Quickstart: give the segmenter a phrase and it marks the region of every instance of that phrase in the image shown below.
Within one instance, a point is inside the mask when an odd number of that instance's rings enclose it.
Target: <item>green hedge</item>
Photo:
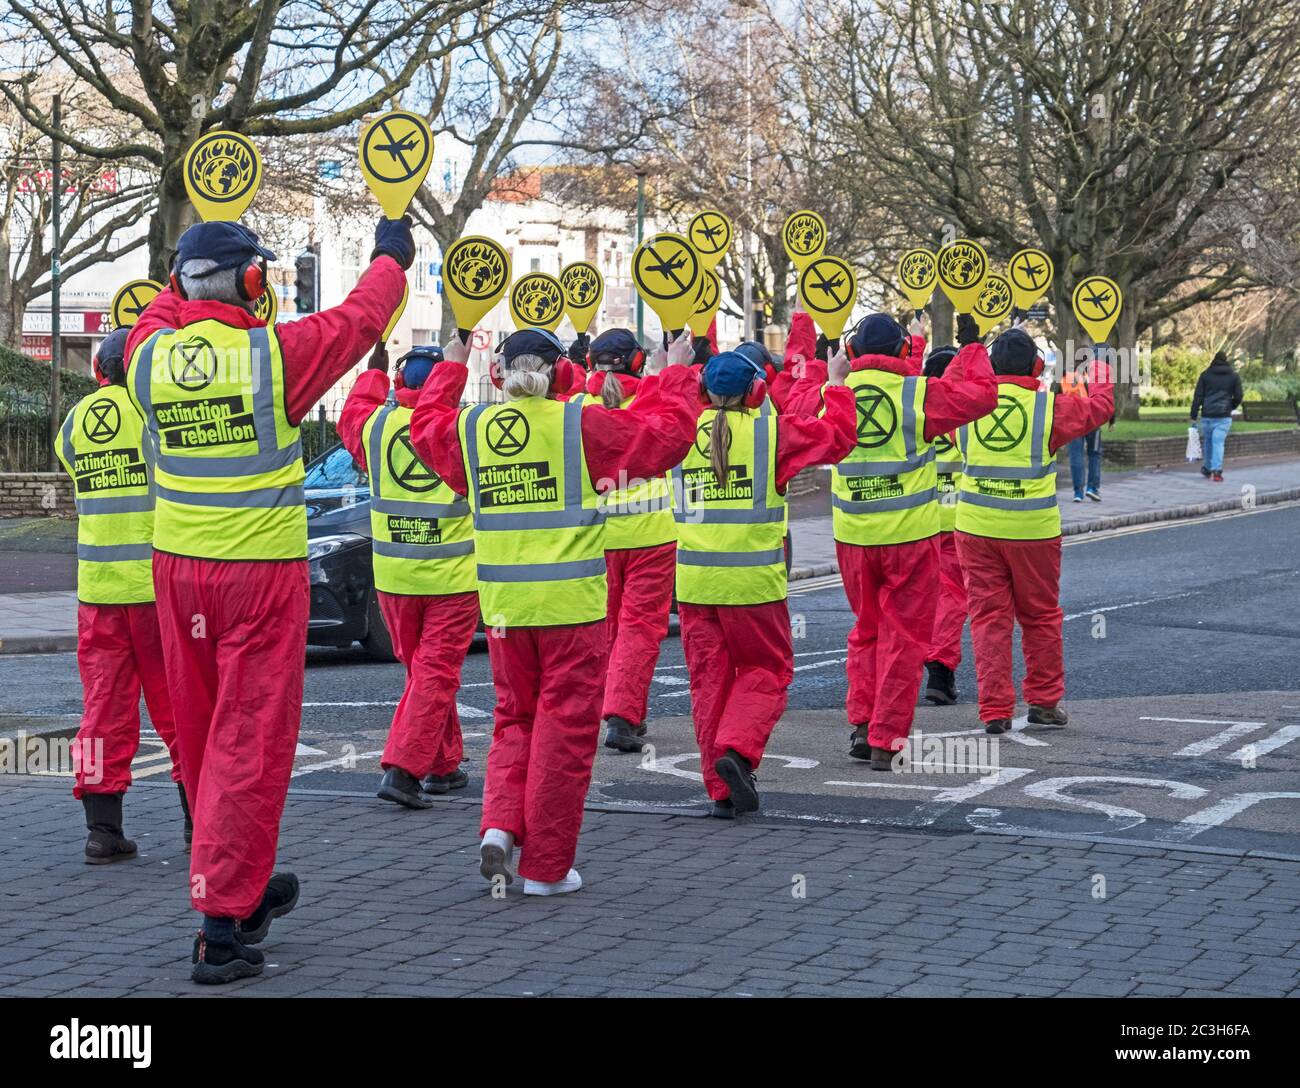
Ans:
[[[50,382],[50,365],[25,355],[0,343],[0,412],[4,411],[4,400],[16,404],[31,404],[48,393]],[[93,378],[63,369],[60,374],[61,418],[77,401],[95,390],[97,384]]]

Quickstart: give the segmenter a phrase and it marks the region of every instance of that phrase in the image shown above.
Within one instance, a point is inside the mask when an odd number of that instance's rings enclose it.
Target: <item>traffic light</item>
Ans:
[[[295,261],[295,271],[296,309],[298,313],[314,313],[319,307],[319,281],[318,258],[313,248],[309,248],[298,255]]]

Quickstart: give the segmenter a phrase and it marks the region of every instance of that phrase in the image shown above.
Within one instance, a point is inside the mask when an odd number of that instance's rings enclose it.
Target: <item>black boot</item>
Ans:
[[[85,845],[85,863],[90,864],[105,864],[134,858],[138,855],[136,843],[124,837],[122,825],[122,794],[108,794],[86,793],[82,798],[89,835]]]
[[[1012,725],[1011,718],[990,720],[984,723],[986,733],[993,735],[999,735],[1011,731]]]
[[[927,681],[924,695],[927,701],[934,705],[954,705],[957,700],[957,691],[955,683],[955,675],[950,668],[938,661],[926,662]]]
[[[889,749],[872,746],[870,750],[870,765],[873,770],[882,771],[892,771],[895,752]]]
[[[264,969],[265,958],[262,952],[241,942],[236,935],[233,919],[205,919],[204,928],[196,935],[191,961],[194,966],[191,975],[193,982],[210,985],[227,983],[242,978],[260,975]],[[211,922],[213,931],[209,932]]]
[[[852,758],[868,761],[871,757],[871,748],[868,737],[868,726],[864,724],[856,727],[851,734],[851,745],[849,753]]]
[[[467,773],[459,768],[448,774],[442,775],[429,774],[421,781],[421,789],[428,794],[444,794],[452,790],[464,788],[468,785],[469,779]]]
[[[189,852],[191,848],[193,831],[193,822],[185,788],[182,782],[177,782],[177,787],[184,816],[184,839],[185,851]]]
[[[261,903],[254,913],[236,925],[236,940],[243,945],[256,945],[264,939],[269,931],[272,920],[288,914],[297,904],[300,892],[299,880],[293,873],[275,874],[270,878]]]
[[[736,815],[756,811],[759,807],[759,799],[756,787],[756,779],[751,765],[743,756],[729,748],[715,763],[714,770],[728,786],[731,801]]]
[[[426,809],[432,807],[433,801],[421,792],[419,781],[410,773],[398,767],[391,767],[385,771],[376,795],[380,798],[413,809]]]
[[[1028,713],[1028,724],[1054,728],[1064,727],[1068,721],[1068,714],[1060,706],[1046,707],[1030,705]]]
[[[640,753],[644,747],[638,731],[644,732],[644,728],[616,715],[611,715],[606,722],[605,747],[628,753]]]
[[[733,803],[730,798],[725,798],[713,801],[709,815],[714,818],[729,820],[734,820],[736,816],[735,808]]]

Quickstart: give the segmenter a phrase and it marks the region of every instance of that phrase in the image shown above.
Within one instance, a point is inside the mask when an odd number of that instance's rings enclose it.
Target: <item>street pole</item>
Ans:
[[[637,214],[636,241],[638,248],[644,241],[645,195],[645,183],[646,171],[638,169],[636,173],[637,181]],[[643,342],[644,334],[644,301],[638,291],[636,307],[636,334],[638,343]]]
[[[753,206],[752,165],[753,84],[752,61],[752,29],[753,15],[751,10],[746,16],[745,28],[746,104],[745,164],[746,168],[746,216],[752,219]],[[750,224],[745,224],[743,240],[743,307],[744,313],[743,340],[755,340],[754,330],[752,265]]]
[[[58,133],[61,123],[61,95],[54,94],[52,108],[52,127],[55,134],[52,139],[52,238],[51,261],[51,361],[49,427],[49,471],[54,472],[58,470],[57,456],[55,452],[59,429],[61,347],[60,326],[61,191],[61,142]]]

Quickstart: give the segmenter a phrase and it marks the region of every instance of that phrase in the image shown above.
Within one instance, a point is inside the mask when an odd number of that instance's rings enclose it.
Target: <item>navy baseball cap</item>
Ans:
[[[239,223],[215,221],[195,224],[184,232],[178,242],[176,256],[178,269],[188,260],[208,260],[216,262],[213,271],[237,267],[251,257],[259,256],[268,261],[275,261],[276,255],[261,245],[257,235],[251,230]]]
[[[775,367],[775,361],[765,345],[757,341],[751,340],[742,342],[736,347],[736,352],[743,355],[760,368],[771,366]]]
[[[398,359],[397,364],[401,369],[403,386],[413,389],[420,388],[427,379],[435,364],[444,360],[443,348],[439,345],[425,345],[414,347]]]
[[[883,313],[875,313],[863,318],[855,329],[849,343],[855,355],[874,354],[897,355],[906,338],[906,333],[900,324],[890,315]]]
[[[562,355],[566,354],[566,349],[557,336],[548,330],[533,328],[525,328],[510,335],[502,342],[498,350],[507,362],[520,355],[533,354],[540,356],[548,363],[553,363]]]
[[[603,332],[592,341],[588,349],[588,356],[594,366],[610,370],[620,365],[629,365],[632,359],[642,348],[636,337],[630,330],[623,328],[612,328]]]
[[[1032,374],[1034,364],[1038,356],[1038,348],[1034,341],[1022,328],[1012,328],[1002,332],[993,342],[989,349],[989,356],[994,371],[999,374],[1028,376]]]
[[[712,393],[726,397],[745,394],[755,380],[765,378],[763,371],[752,361],[744,355],[735,350],[722,352],[709,359],[704,368],[704,379],[706,388]]]
[[[130,327],[119,327],[111,332],[100,342],[94,358],[101,364],[118,362],[123,361],[126,343],[130,332]]]

